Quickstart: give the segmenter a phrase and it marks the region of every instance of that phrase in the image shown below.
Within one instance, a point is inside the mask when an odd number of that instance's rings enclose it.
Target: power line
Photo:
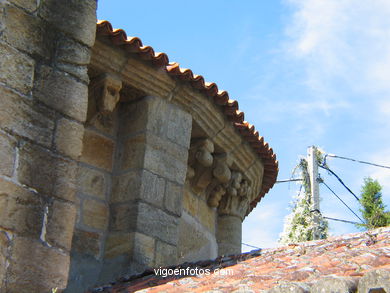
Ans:
[[[243,245],[253,248],[257,249],[261,249],[261,248],[251,245],[244,243],[240,243]]]
[[[323,216],[324,219],[326,219],[330,220],[343,222],[348,223],[354,224],[358,224],[360,223],[356,222],[340,219],[334,218]]]
[[[299,178],[295,178],[297,179],[291,179],[279,180],[274,183],[281,183],[292,182],[299,181],[303,181],[303,179]]]
[[[354,196],[356,200],[360,202],[359,198],[356,195],[350,188],[348,188],[338,175],[333,171],[327,167],[323,165],[321,166],[322,165],[318,166],[328,171],[337,178],[340,183]]]
[[[324,160],[326,160],[326,157],[338,158],[341,159],[348,160],[364,164],[371,165],[377,167],[383,168],[390,169],[390,166],[387,166],[378,164],[365,161],[363,161],[355,159],[345,157],[341,156],[333,155],[335,154],[326,154]]]
[[[349,206],[334,192],[324,181],[322,183],[338,198],[355,216],[364,224],[364,222]]]

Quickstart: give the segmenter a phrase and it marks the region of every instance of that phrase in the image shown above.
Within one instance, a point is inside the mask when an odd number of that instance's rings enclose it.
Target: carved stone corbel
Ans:
[[[192,143],[189,153],[189,165],[187,169],[187,178],[194,192],[205,197],[207,203],[210,207],[217,208],[220,214],[229,214],[238,216],[243,219],[249,209],[249,205],[252,193],[252,189],[248,180],[244,177],[242,173],[231,169],[232,163],[232,157],[226,153],[214,154],[214,144],[208,139],[201,139]]]
[[[232,161],[229,155],[224,153],[225,154],[214,155],[214,163],[212,167],[212,173],[213,177],[212,180],[207,188],[206,193],[207,202],[210,207],[218,207],[219,202],[226,192],[226,185],[231,179],[232,174],[230,168]]]
[[[187,178],[189,178],[192,187],[196,192],[200,192],[205,190],[210,183],[212,179],[212,173],[210,168],[213,164],[214,159],[212,155],[214,151],[214,144],[208,139],[199,140],[192,145],[189,152],[189,164],[187,172]]]
[[[219,214],[235,215],[239,217],[243,220],[249,208],[250,201],[252,192],[249,182],[243,176],[240,172],[236,171],[232,171],[232,176],[230,181],[227,185],[226,190],[226,194],[222,198],[219,205],[218,210]]]
[[[95,102],[95,109],[89,110],[90,114],[88,118],[88,123],[93,124],[99,121],[102,125],[107,126],[111,125],[112,122],[111,115],[120,99],[120,91],[122,87],[122,81],[117,77],[108,73],[106,73],[92,80],[90,86],[90,94]]]

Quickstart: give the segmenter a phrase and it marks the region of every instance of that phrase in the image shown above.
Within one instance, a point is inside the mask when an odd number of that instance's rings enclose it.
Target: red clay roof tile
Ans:
[[[253,209],[261,199],[273,186],[276,181],[278,173],[278,162],[273,151],[255,129],[255,127],[244,120],[244,113],[239,111],[238,102],[234,100],[230,100],[228,92],[224,91],[220,91],[215,83],[209,83],[204,80],[203,76],[194,74],[190,69],[181,68],[177,62],[170,63],[168,56],[164,53],[156,53],[152,47],[148,46],[143,46],[142,41],[136,37],[128,37],[125,31],[121,29],[113,29],[111,23],[103,20],[97,22],[97,35],[108,37],[114,45],[120,46],[129,53],[134,53],[144,60],[150,60],[156,66],[164,68],[169,75],[176,78],[190,83],[192,87],[204,92],[208,96],[213,98],[215,104],[223,106],[223,111],[229,121],[233,122],[234,126],[264,162],[264,178],[262,188],[259,195],[251,204],[251,209]]]
[[[153,270],[149,270],[139,275],[120,279],[116,283],[90,291],[91,292],[133,292],[144,288],[144,292],[215,292],[230,292],[244,287],[246,292],[262,292],[271,288],[279,283],[287,281],[302,282],[309,285],[321,278],[332,276],[349,277],[360,277],[367,273],[379,269],[390,270],[390,227],[367,232],[358,233],[332,237],[327,239],[300,243],[277,248],[255,251],[238,255],[219,257],[217,259],[192,263],[186,263],[172,268],[208,268],[212,272],[218,268],[230,269],[231,275],[206,274],[198,276],[172,276],[164,278],[155,274]]]

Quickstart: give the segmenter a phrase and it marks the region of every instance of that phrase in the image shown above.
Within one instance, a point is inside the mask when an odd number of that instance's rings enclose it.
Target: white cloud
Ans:
[[[335,84],[339,89],[346,88],[360,94],[371,94],[390,93],[390,1],[382,0],[361,1],[347,0],[291,0],[287,2],[295,9],[294,17],[287,30],[290,41],[287,46],[289,53],[303,61],[306,68],[307,76],[306,82],[313,90],[321,93],[325,96],[334,89]]]
[[[277,241],[280,230],[278,221],[272,219],[279,219],[283,218],[282,212],[286,211],[281,211],[280,204],[275,202],[271,202],[267,203],[262,201],[257,208],[252,211],[250,215],[246,218],[243,224],[243,237],[242,242],[244,243],[262,248],[266,248],[275,247],[278,245]],[[254,248],[243,246],[243,251],[249,251],[254,249]]]

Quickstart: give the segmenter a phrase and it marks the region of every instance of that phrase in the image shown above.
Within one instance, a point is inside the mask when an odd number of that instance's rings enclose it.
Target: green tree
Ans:
[[[365,222],[364,224],[358,224],[357,226],[361,228],[367,229],[371,229],[390,225],[390,212],[385,210],[386,206],[383,204],[381,191],[382,187],[377,180],[373,180],[373,179],[369,177],[364,179],[364,183],[361,190],[361,196],[360,200],[361,208],[359,209]]]

